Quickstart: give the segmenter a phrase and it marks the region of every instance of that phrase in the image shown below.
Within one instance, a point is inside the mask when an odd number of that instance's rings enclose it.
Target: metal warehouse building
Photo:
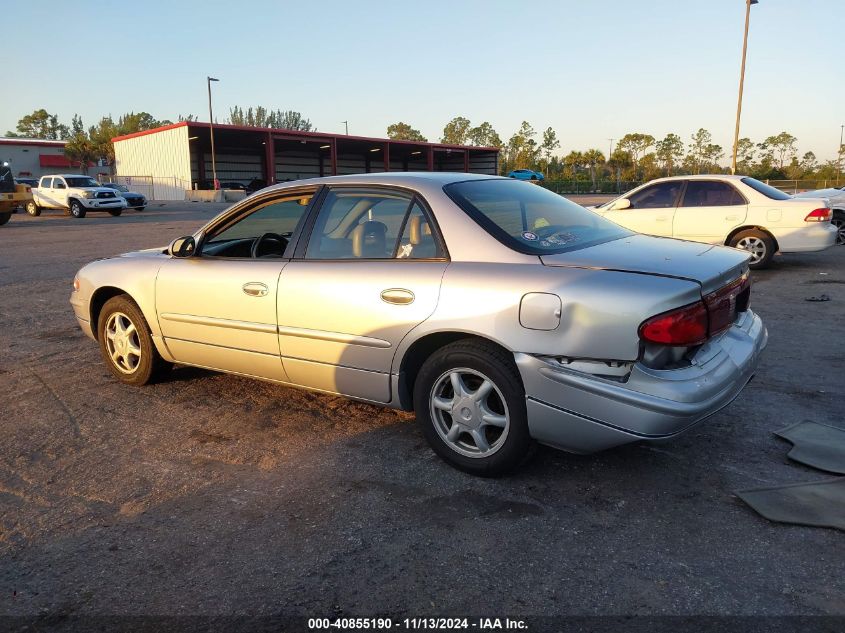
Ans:
[[[263,179],[267,184],[320,176],[392,171],[458,171],[496,175],[498,165],[498,148],[460,146],[321,133],[215,124],[213,128],[217,178],[221,183],[236,182],[246,185],[253,179]],[[152,198],[162,200],[183,200],[190,189],[211,189],[212,167],[210,124],[197,122],[182,122],[172,125],[114,138],[116,173],[120,180]]]

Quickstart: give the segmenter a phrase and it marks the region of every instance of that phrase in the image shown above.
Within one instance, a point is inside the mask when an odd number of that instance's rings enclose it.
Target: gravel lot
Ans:
[[[478,615],[845,614],[842,532],[773,524],[759,517],[733,495],[734,489],[826,478],[785,458],[789,446],[771,432],[804,419],[843,426],[842,389],[845,361],[845,247],[810,255],[777,257],[773,269],[755,275],[752,305],[769,328],[770,343],[757,377],[734,404],[683,437],[661,446],[632,445],[592,456],[574,456],[542,448],[531,463],[510,478],[486,481],[456,472],[432,454],[408,414],[191,368],[176,369],[168,382],[138,389],[111,380],[95,344],[79,332],[67,301],[75,271],[93,258],[159,245],[190,232],[221,209],[220,205],[172,203],[115,218],[96,213],[81,221],[48,212],[38,219],[19,214],[0,230],[0,586],[3,615],[133,614]],[[831,301],[813,304],[804,298],[827,293]]]

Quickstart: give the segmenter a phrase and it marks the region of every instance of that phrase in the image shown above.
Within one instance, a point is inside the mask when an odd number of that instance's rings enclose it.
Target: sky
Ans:
[[[565,0],[551,1],[402,0],[220,1],[145,0],[141,2],[40,0],[10,3],[4,10],[5,83],[0,101],[0,134],[14,129],[18,118],[42,106],[68,124],[77,112],[89,126],[105,115],[145,110],[161,120],[189,114],[208,121],[206,75],[221,79],[213,86],[215,118],[224,123],[231,105],[299,110],[319,131],[342,132],[347,119],[350,134],[383,137],[389,124],[404,120],[436,142],[448,120],[460,114],[476,124],[488,120],[505,141],[526,119],[539,133],[551,125],[561,142],[560,154],[595,147],[608,152],[609,140],[636,130],[660,138],[672,131],[686,141],[700,126],[709,130],[728,155],[732,142],[745,11],[744,0]],[[785,130],[797,136],[800,155],[811,149],[822,160],[835,158],[845,114],[845,75],[840,48],[845,25],[845,0],[762,0],[752,7],[741,134],[757,141]]]

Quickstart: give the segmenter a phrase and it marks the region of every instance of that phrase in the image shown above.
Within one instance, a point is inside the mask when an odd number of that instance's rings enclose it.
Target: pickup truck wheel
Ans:
[[[25,207],[26,211],[30,216],[35,217],[40,216],[41,212],[41,208],[32,200],[31,200],[26,203]]]
[[[740,249],[746,250],[751,254],[751,258],[749,262],[749,268],[754,269],[760,269],[768,267],[775,251],[773,239],[767,234],[755,229],[741,231],[730,240],[730,246]]]
[[[3,225],[10,221],[12,213],[11,212],[7,212],[5,213],[0,213],[0,225]]]
[[[103,307],[98,320],[98,339],[103,357],[112,375],[122,382],[134,385],[144,385],[155,381],[162,377],[173,365],[161,358],[153,342],[148,324],[138,306],[126,295],[119,295],[108,300]]]
[[[452,466],[469,473],[484,476],[495,476],[508,472],[525,460],[532,445],[528,429],[524,389],[512,356],[493,346],[482,342],[463,342],[459,341],[442,348],[430,356],[422,366],[414,385],[414,407],[424,435],[435,452]]]
[[[114,217],[118,217],[121,215],[122,211],[123,210],[117,209],[115,210],[110,210],[108,211],[110,215],[111,215]]]
[[[69,207],[70,213],[74,218],[80,219],[86,217],[86,210],[78,200],[72,200]]]

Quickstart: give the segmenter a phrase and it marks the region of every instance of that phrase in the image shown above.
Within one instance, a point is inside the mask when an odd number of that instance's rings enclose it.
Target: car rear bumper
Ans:
[[[836,244],[837,228],[829,222],[818,222],[816,223],[807,223],[807,226],[796,228],[773,229],[772,233],[777,240],[779,251],[784,253],[821,251]]]
[[[687,430],[732,402],[752,377],[767,342],[767,332],[759,317],[749,310],[728,331],[709,341],[697,351],[690,366],[672,370],[654,370],[637,363],[624,383],[566,369],[534,355],[517,353],[515,357],[525,386],[529,429],[532,437],[539,442],[576,453],[591,453],[627,443],[644,440],[663,440]]]

